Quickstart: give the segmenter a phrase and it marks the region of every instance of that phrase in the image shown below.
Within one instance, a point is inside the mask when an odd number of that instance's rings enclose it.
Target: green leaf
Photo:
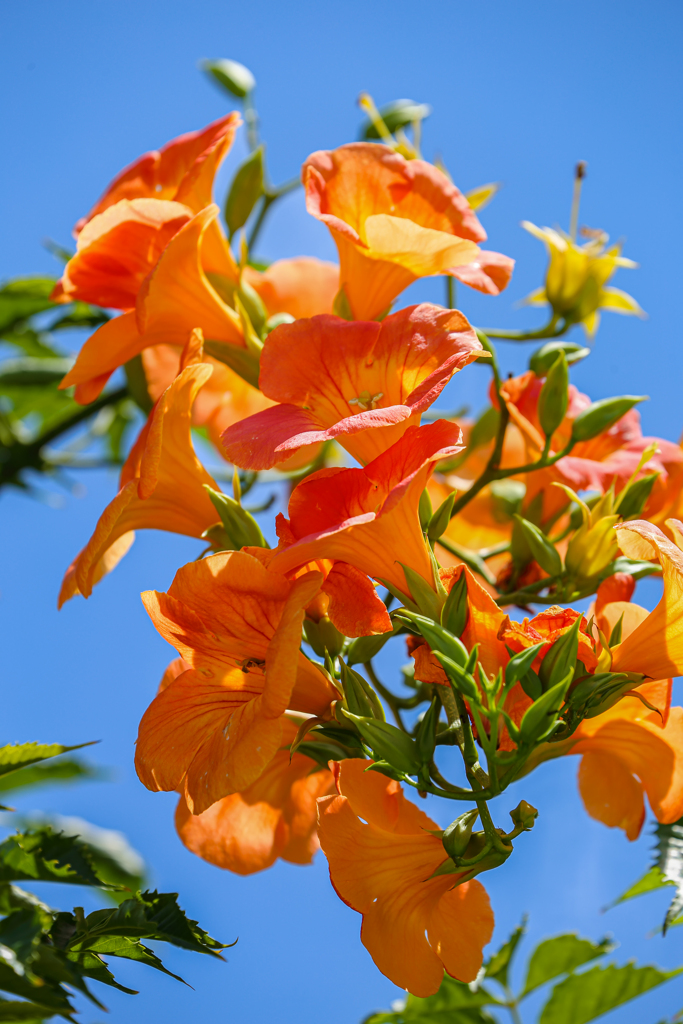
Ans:
[[[20,278],[9,281],[0,288],[0,332],[11,330],[32,315],[51,308],[55,305],[49,297],[56,283],[56,279],[34,277],[36,278]]]
[[[4,332],[0,340],[21,350],[29,357],[38,358],[62,358],[61,353],[47,344],[44,340],[46,336],[30,328],[20,328],[13,331]]]
[[[638,967],[632,962],[620,967],[614,964],[603,967],[597,966],[581,974],[571,975],[553,988],[550,998],[541,1012],[539,1024],[585,1024],[679,975],[682,969],[663,971],[654,966]]]
[[[200,68],[217,83],[233,96],[244,99],[253,90],[257,84],[251,71],[239,62],[227,59],[209,60],[200,61]]]
[[[262,144],[251,153],[247,159],[237,170],[230,186],[226,200],[225,209],[225,218],[230,238],[246,223],[256,204],[264,193],[264,148]]]
[[[34,1002],[26,1001],[20,1001],[0,999],[0,1022],[24,1022],[24,1024],[33,1024],[33,1022],[42,1020],[55,1016],[55,1010],[49,1009]]]
[[[33,764],[56,756],[92,745],[92,742],[70,746],[58,744],[40,744],[31,742],[27,743],[0,747],[0,777],[19,770]]]
[[[134,898],[126,900],[115,911],[111,911],[112,916],[109,927],[115,926],[119,934],[126,934],[127,927],[144,925],[146,937],[165,941],[185,949],[218,957],[219,951],[233,945],[221,942],[211,937],[193,920],[187,917],[178,904],[178,893],[159,893],[155,890],[136,894]]]
[[[494,1020],[482,1007],[489,1005],[499,1005],[499,1001],[482,986],[472,989],[469,985],[445,975],[439,990],[432,996],[421,998],[408,993],[403,1008],[388,1012],[375,1013],[366,1018],[364,1024],[494,1024]]]
[[[26,356],[28,357],[6,360],[0,364],[0,387],[3,391],[6,387],[40,387],[51,384],[58,384],[73,365],[73,360],[65,358],[41,358]]]
[[[103,884],[95,872],[87,846],[76,837],[54,832],[48,825],[40,828],[10,836],[0,844],[0,882],[28,880],[56,881],[82,885],[99,886]]]
[[[609,909],[623,902],[662,888],[667,886],[671,886],[677,884],[672,880],[667,880],[658,866],[654,865],[647,872],[604,909]]]
[[[70,308],[68,313],[58,318],[50,324],[49,330],[52,332],[64,330],[79,329],[88,329],[92,330],[111,320],[111,316],[98,307],[81,302],[75,302]]]
[[[521,923],[512,933],[507,941],[497,952],[493,954],[485,965],[485,975],[487,979],[495,980],[505,987],[509,982],[508,974],[510,966],[518,945],[526,931],[526,916]]]
[[[578,967],[610,952],[615,948],[615,944],[606,938],[595,944],[588,940],[580,938],[575,934],[566,934],[557,936],[540,943],[533,952],[528,965],[526,979],[522,995],[524,996],[549,981],[562,975],[573,971]]]
[[[399,620],[394,620],[392,630],[385,633],[359,637],[353,640],[346,651],[346,661],[349,666],[369,661],[376,656],[389,640],[404,628]]]
[[[10,775],[0,776],[0,792],[5,793],[19,789],[34,788],[48,784],[62,783],[79,780],[101,780],[107,777],[102,770],[76,759],[64,759],[47,765],[40,764],[18,770]]]

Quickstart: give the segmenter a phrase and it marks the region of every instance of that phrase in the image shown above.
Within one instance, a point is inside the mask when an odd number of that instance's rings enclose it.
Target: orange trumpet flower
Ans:
[[[284,312],[297,319],[332,313],[334,300],[339,288],[339,267],[335,264],[310,257],[303,256],[275,261],[263,273],[249,266],[243,269],[244,278],[259,294],[269,316]]]
[[[196,457],[191,440],[191,411],[196,394],[211,375],[212,368],[205,364],[192,364],[185,368],[158,401],[128,457],[121,474],[119,492],[102,514],[90,540],[66,573],[59,596],[59,606],[79,592],[88,598],[95,583],[114,567],[131,545],[135,529],[154,528],[198,537],[219,518],[205,490],[205,484],[217,490],[217,485]]]
[[[428,832],[438,829],[434,822],[404,797],[400,784],[374,772],[366,772],[368,761],[353,759],[333,764],[338,794],[319,799],[319,840],[329,862],[331,882],[342,900],[363,915],[361,939],[379,969],[395,984],[423,998],[438,990],[445,972],[465,983],[474,980],[481,966],[483,947],[489,942],[493,929],[493,915],[485,889],[477,880],[459,882],[460,876],[452,874],[430,877],[446,858],[441,840]]]
[[[285,716],[282,721],[282,746],[275,754],[259,778],[242,792],[224,797],[199,815],[192,815],[183,796],[177,806],[175,818],[176,828],[183,843],[192,852],[218,867],[244,876],[268,868],[279,858],[290,863],[309,865],[318,849],[316,799],[335,790],[333,778],[329,770],[322,770],[310,757],[297,752],[290,758],[288,747],[295,738],[298,724]]]
[[[99,395],[112,373],[147,347],[163,343],[184,346],[189,332],[199,327],[206,338],[245,348],[239,315],[224,302],[209,281],[202,267],[201,255],[203,240],[208,229],[215,221],[219,211],[217,206],[209,206],[194,216],[173,237],[137,295],[136,308],[102,325],[83,345],[72,368],[61,383],[61,389],[75,385],[75,397],[82,405],[91,402]]]
[[[660,679],[683,674],[683,550],[683,525],[679,520],[669,519],[666,524],[673,533],[676,543],[672,542],[659,528],[651,523],[639,520],[618,524],[615,528],[619,545],[624,554],[632,558],[657,560],[662,565],[664,593],[654,612],[644,615],[639,623],[633,623],[634,629],[613,652],[612,671],[641,673],[654,679]]]
[[[348,321],[328,315],[281,325],[268,336],[261,358],[260,386],[264,394],[279,404],[229,428],[222,439],[229,460],[241,466],[256,469],[270,468],[302,447],[334,438],[362,464],[371,461],[394,444],[436,399],[453,375],[480,355],[483,349],[468,321],[460,313],[429,304],[405,308],[381,322]]]
[[[285,573],[318,558],[328,558],[350,563],[362,572],[407,593],[409,587],[400,561],[423,577],[428,586],[435,588],[431,558],[420,527],[418,509],[419,499],[436,462],[459,452],[461,432],[456,424],[441,420],[422,427],[411,426],[399,441],[364,468],[328,468],[312,474],[295,488],[289,502],[289,522],[280,520],[280,530],[287,529],[287,537],[295,537],[295,542],[279,549],[272,562],[273,568]]]
[[[308,212],[328,226],[338,248],[340,260],[340,283],[355,319],[370,320],[385,312],[397,296],[416,278],[447,273],[482,291],[497,295],[508,283],[514,262],[501,254],[482,252],[477,244],[487,236],[467,200],[439,169],[422,160],[407,160],[385,145],[355,142],[332,151],[317,151],[303,164],[302,173]]]
[[[178,137],[161,150],[146,154],[119,175],[88,215],[76,225],[77,253],[68,263],[52,295],[54,301],[68,302],[78,300],[106,307],[129,309],[135,306],[136,296],[145,277],[152,271],[169,240],[191,217],[212,203],[213,177],[232,144],[236,128],[241,122],[238,114],[234,113],[215,122],[202,131]],[[203,248],[204,269],[237,278],[237,268],[217,222],[210,226]]]
[[[75,233],[79,233],[92,218],[124,199],[152,198],[182,203],[196,213],[212,202],[213,181],[217,170],[232,144],[235,132],[241,123],[240,114],[233,112],[213,122],[203,129],[178,136],[159,150],[146,153],[126,168],[115,178],[87,216],[81,219],[76,226]]]
[[[323,716],[338,693],[327,678],[299,649],[304,610],[319,590],[322,576],[314,571],[292,581],[268,569],[247,552],[226,552],[186,565],[178,571],[168,593],[146,592],[142,598],[157,630],[190,666],[157,695],[141,719],[135,764],[141,781],[151,790],[180,790],[192,814],[200,814],[223,797],[244,791],[256,781],[282,745],[283,715],[287,709]]]

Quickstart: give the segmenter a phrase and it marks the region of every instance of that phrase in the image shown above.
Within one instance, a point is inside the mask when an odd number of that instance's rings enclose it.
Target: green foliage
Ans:
[[[664,971],[654,966],[637,967],[632,961],[620,967],[613,963],[598,965],[583,971],[579,969],[610,954],[615,947],[607,938],[595,943],[572,934],[564,934],[542,941],[533,951],[529,959],[524,987],[517,995],[512,991],[510,969],[525,930],[525,920],[486,962],[475,982],[468,985],[446,975],[437,993],[424,999],[409,994],[402,1006],[391,1011],[371,1014],[362,1024],[502,1024],[501,1012],[522,1024],[521,1005],[528,995],[545,985],[557,981],[540,1011],[537,1024],[587,1024],[610,1011],[679,975],[683,969]]]
[[[32,316],[56,306],[49,297],[56,283],[56,279],[35,277],[33,278],[18,278],[7,282],[0,289],[0,331],[3,335],[21,325]]]
[[[605,399],[593,403],[576,417],[572,426],[572,439],[577,442],[589,440],[607,430],[612,426],[637,404],[645,400],[645,396],[624,396]]]
[[[140,891],[144,884],[144,865],[121,836],[74,819],[63,821],[31,823],[0,843],[0,991],[13,998],[0,998],[0,1022],[39,1021],[57,1016],[73,1020],[73,990],[83,994],[102,1010],[106,1009],[88,987],[94,980],[132,995],[136,993],[117,982],[104,957],[135,960],[181,981],[142,940],[155,940],[218,958],[226,944],[214,939],[180,909],[177,894]],[[74,759],[53,762],[54,767],[39,763],[78,748],[57,744],[28,743],[0,748],[0,773],[5,790],[55,780],[61,775],[48,771],[50,766],[60,769],[62,778],[89,777],[93,772]],[[86,886],[113,897],[119,905],[85,914],[79,906],[68,912],[52,909],[30,893],[13,884],[18,881],[46,881]],[[71,834],[74,825],[80,834]]]

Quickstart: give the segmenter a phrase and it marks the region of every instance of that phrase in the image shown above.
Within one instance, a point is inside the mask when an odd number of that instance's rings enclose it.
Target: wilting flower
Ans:
[[[333,150],[313,153],[301,168],[308,212],[328,226],[338,248],[340,260],[340,282],[354,318],[368,321],[384,313],[394,300],[415,278],[437,274],[451,274],[477,289],[496,295],[508,284],[514,262],[501,254],[482,252],[476,244],[487,236],[465,197],[439,169],[422,160],[407,160],[386,146],[372,143],[353,143]]]
[[[545,284],[527,297],[526,302],[536,305],[550,304],[555,315],[573,323],[582,323],[588,336],[593,338],[599,325],[599,309],[607,309],[618,313],[644,316],[642,309],[629,294],[606,285],[619,267],[636,268],[637,264],[621,255],[621,247],[618,243],[607,249],[608,237],[603,231],[589,232],[589,240],[580,246],[570,236],[559,230],[548,228],[540,228],[525,220],[521,225],[546,245],[550,259]]]
[[[247,265],[243,272],[244,280],[257,291],[269,316],[284,312],[297,319],[332,313],[334,300],[339,287],[339,268],[336,264],[310,257],[303,256],[274,261],[263,273]]]
[[[68,263],[51,297],[57,302],[79,300],[106,307],[129,309],[134,307],[137,294],[144,279],[153,268],[171,237],[195,214],[211,204],[214,175],[232,144],[235,132],[241,122],[238,114],[232,113],[199,131],[180,136],[158,151],[145,154],[117,177],[88,215],[76,224],[77,253]],[[204,269],[236,278],[237,270],[225,239],[217,223],[211,225],[203,246]]]
[[[477,880],[459,882],[461,877],[452,874],[430,877],[446,858],[441,839],[428,833],[438,827],[413,804],[406,800],[399,784],[373,772],[366,772],[368,761],[350,759],[334,765],[338,795],[320,798],[319,840],[329,862],[331,882],[341,899],[364,916],[360,937],[380,970],[395,984],[422,998],[438,991],[445,971],[462,981],[473,981],[481,967],[483,947],[491,940],[493,916],[485,889]]]
[[[405,308],[381,322],[349,322],[336,317],[322,316],[281,325],[268,336],[261,358],[260,386],[264,394],[279,404],[229,428],[222,439],[228,458],[240,466],[255,469],[268,468],[305,446],[334,438],[363,464],[369,462],[396,442],[409,426],[419,423],[421,413],[435,401],[452,376],[482,353],[481,345],[466,319],[459,313],[428,304]]]
[[[59,601],[60,606],[78,592],[88,598],[95,583],[114,567],[131,545],[135,529],[154,528],[198,537],[217,520],[217,514],[203,485],[216,489],[215,482],[202,466],[194,452],[191,436],[191,411],[196,394],[211,375],[211,366],[195,363],[187,366],[160,398],[130,453],[121,473],[119,492],[102,513],[91,539],[68,570],[62,585]]]
[[[290,757],[288,746],[294,740],[297,730],[297,722],[285,717],[282,722],[282,746],[275,754],[258,779],[243,791],[222,798],[198,816],[191,813],[184,797],[180,797],[175,816],[176,828],[182,841],[190,851],[213,864],[241,875],[246,875],[268,868],[279,858],[291,863],[310,864],[319,846],[317,831],[317,798],[330,793],[334,788],[333,776],[304,754],[297,752]]]
[[[146,592],[142,598],[155,626],[190,667],[159,693],[141,719],[135,764],[142,783],[152,790],[179,790],[192,814],[201,814],[224,796],[243,792],[257,780],[283,744],[283,715],[288,709],[323,716],[338,693],[326,677],[299,649],[305,607],[320,589],[321,575],[313,571],[293,581],[265,567],[247,552],[226,552],[186,565],[178,571],[168,593]]]
[[[350,563],[363,573],[390,584],[405,593],[410,589],[400,562],[420,575],[430,587],[435,588],[431,558],[420,527],[418,508],[420,496],[437,461],[461,451],[459,426],[445,420],[421,427],[410,427],[399,441],[364,468],[329,468],[313,473],[295,488],[290,499],[287,535],[296,539],[277,551],[272,567],[285,573],[317,558],[328,558]]]
[[[196,328],[201,329],[205,338],[245,348],[240,318],[234,309],[225,302],[211,284],[202,267],[201,254],[203,239],[208,229],[218,216],[218,207],[214,205],[206,208],[189,220],[171,240],[138,294],[135,308],[103,324],[83,345],[73,366],[60,385],[62,389],[75,384],[75,399],[85,405],[96,398],[115,369],[124,364],[150,346],[161,344],[173,344],[182,348],[190,331]]]

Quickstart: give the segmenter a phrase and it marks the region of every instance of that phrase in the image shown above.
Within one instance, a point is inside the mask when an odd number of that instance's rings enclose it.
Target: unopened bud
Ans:
[[[576,417],[572,426],[572,441],[577,442],[590,440],[609,429],[635,405],[645,400],[647,396],[622,396],[600,400],[593,403]]]
[[[464,813],[448,826],[442,837],[442,842],[447,854],[452,858],[462,857],[470,841],[473,828],[479,813],[477,808]]]
[[[509,813],[515,827],[520,827],[527,831],[532,829],[538,816],[539,811],[526,801],[522,799],[517,807]]]

